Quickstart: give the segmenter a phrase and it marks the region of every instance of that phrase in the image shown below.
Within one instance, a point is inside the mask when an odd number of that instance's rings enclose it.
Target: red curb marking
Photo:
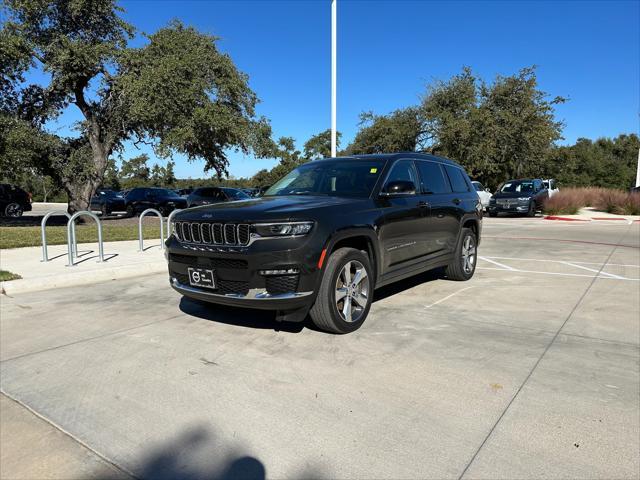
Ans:
[[[545,216],[544,219],[549,220],[571,221],[585,222],[589,222],[592,220],[580,219],[570,218],[566,217],[554,216]]]

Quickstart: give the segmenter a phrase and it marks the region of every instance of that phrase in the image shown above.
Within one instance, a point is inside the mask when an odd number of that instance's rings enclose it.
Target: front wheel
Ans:
[[[310,311],[311,318],[316,326],[326,331],[343,334],[357,330],[365,321],[372,303],[374,282],[373,275],[368,256],[361,251],[351,248],[340,248],[330,255],[328,260],[316,301]]]
[[[530,202],[529,209],[527,213],[527,216],[530,217],[534,217],[536,213],[536,206],[534,201]]]
[[[134,209],[133,205],[128,205],[126,208],[126,212],[128,217],[134,217],[136,212],[135,211],[135,207]]]
[[[22,216],[23,212],[23,210],[22,206],[18,203],[12,202],[14,203],[9,203],[5,208],[4,214],[7,217],[17,218]]]
[[[477,239],[473,230],[468,228],[463,228],[460,240],[455,252],[454,259],[445,269],[445,274],[449,279],[457,281],[465,281],[470,279],[474,274],[477,261]]]

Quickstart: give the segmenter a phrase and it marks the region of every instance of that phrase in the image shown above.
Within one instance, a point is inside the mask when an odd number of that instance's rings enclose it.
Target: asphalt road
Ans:
[[[459,284],[428,274],[378,291],[367,322],[358,332],[343,336],[328,335],[303,325],[278,325],[268,313],[215,308],[184,299],[170,289],[165,274],[2,298],[0,325],[0,386],[11,406],[2,408],[2,426],[14,423],[11,411],[24,408],[52,435],[61,435],[81,450],[77,476],[104,478],[127,473],[142,478],[373,478],[639,478],[640,472],[640,325],[640,225],[619,222],[575,224],[529,219],[486,219],[479,268],[471,281]],[[31,446],[21,438],[22,429],[2,434],[2,475],[30,476],[30,465],[61,443]],[[23,445],[18,461],[13,444]],[[57,474],[55,462],[47,473]]]

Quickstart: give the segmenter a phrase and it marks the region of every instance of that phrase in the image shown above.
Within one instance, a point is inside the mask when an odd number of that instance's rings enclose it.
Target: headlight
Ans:
[[[528,202],[530,199],[530,197],[520,197],[519,196],[518,201],[523,202]]]
[[[496,198],[492,197],[490,199],[490,203],[496,203]]]
[[[312,228],[314,222],[287,222],[285,223],[275,223],[255,224],[254,226],[255,232],[262,237],[276,237],[287,236],[306,235]]]

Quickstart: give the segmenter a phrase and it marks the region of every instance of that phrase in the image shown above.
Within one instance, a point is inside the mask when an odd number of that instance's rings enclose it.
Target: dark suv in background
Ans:
[[[169,189],[161,188],[140,187],[130,190],[125,197],[125,208],[128,215],[133,216],[149,208],[157,209],[163,216],[167,216],[175,209],[185,209],[187,206],[187,200],[179,195],[174,191]]]
[[[251,197],[244,192],[238,189],[226,187],[201,187],[195,189],[187,198],[188,207],[198,206],[211,204],[230,201],[249,199]]]
[[[109,189],[99,189],[91,199],[90,204],[90,210],[97,210],[101,212],[103,216],[109,215],[113,212],[121,211],[125,211],[125,195],[119,192]]]
[[[344,333],[356,330],[364,321],[372,304],[374,289],[430,269],[445,267],[446,276],[453,280],[469,280],[474,274],[482,222],[482,207],[467,175],[459,165],[449,160],[424,154],[369,155],[312,161],[295,169],[267,190],[262,197],[189,209],[176,215],[173,224],[173,233],[166,242],[171,287],[184,295],[209,302],[244,307],[278,310],[278,320],[302,321],[309,312],[316,326],[331,332]]]
[[[531,217],[535,216],[536,212],[542,209],[545,201],[548,199],[549,195],[548,191],[541,179],[518,179],[516,180],[509,180],[501,184],[491,198],[488,209],[490,217],[495,217],[500,213],[510,213],[525,214]]]
[[[32,199],[31,194],[25,191],[21,188],[17,186],[9,184],[0,184],[0,216],[3,216],[16,218],[21,216],[26,211],[32,211]]]

